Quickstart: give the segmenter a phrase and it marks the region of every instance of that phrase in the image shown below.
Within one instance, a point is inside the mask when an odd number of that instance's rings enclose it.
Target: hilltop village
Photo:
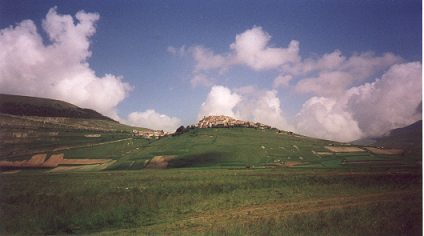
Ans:
[[[201,119],[196,125],[187,126],[187,128],[184,128],[182,125],[175,133],[181,133],[184,129],[194,128],[229,128],[238,127],[251,128],[268,129],[272,128],[269,126],[261,123],[248,121],[238,120],[228,116],[221,115],[217,116],[206,116]],[[170,135],[170,134],[161,130],[133,130],[134,137],[135,136],[141,137],[149,139],[158,139],[162,137]]]
[[[196,126],[198,128],[226,128],[237,127],[254,128],[269,129],[272,127],[256,122],[255,124],[254,122],[238,120],[228,116],[219,115],[221,116],[210,116],[204,117],[200,120]]]

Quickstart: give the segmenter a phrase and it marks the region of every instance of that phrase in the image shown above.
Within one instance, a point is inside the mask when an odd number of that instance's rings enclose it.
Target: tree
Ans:
[[[180,126],[175,132],[174,135],[176,135],[183,134],[186,130],[184,126]]]

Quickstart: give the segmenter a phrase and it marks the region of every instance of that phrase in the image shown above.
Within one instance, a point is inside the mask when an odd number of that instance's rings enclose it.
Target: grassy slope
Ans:
[[[232,170],[220,169],[192,169],[187,169],[97,172],[85,173],[46,173],[39,171],[18,173],[14,175],[0,174],[0,235],[19,234],[33,235],[75,233],[82,234],[98,232],[102,235],[182,234],[187,235],[210,233],[220,235],[394,235],[421,235],[422,222],[421,199],[422,195],[421,169],[386,169],[380,168],[369,171],[360,171],[356,169],[236,169]]]
[[[156,155],[177,155],[178,159],[171,164],[178,167],[224,165],[257,165],[272,162],[275,160],[297,160],[301,157],[305,160],[314,161],[318,158],[312,154],[312,150],[320,151],[323,150],[323,146],[331,142],[303,137],[299,137],[283,133],[279,134],[274,130],[263,130],[244,128],[218,129],[194,129],[180,136],[166,138],[153,143],[139,152],[125,158],[131,160],[141,157],[151,158]]]
[[[128,138],[132,137],[132,129],[142,129],[121,124],[113,121],[105,120],[56,117],[44,117],[22,116],[17,116],[5,114],[0,114],[0,137],[2,141],[0,144],[0,159],[28,159],[31,154],[39,152],[50,152],[58,148],[67,148],[77,146],[93,144]],[[88,138],[84,136],[88,134],[101,134],[101,137],[95,138]],[[17,137],[18,134],[22,137]]]
[[[244,128],[217,128],[213,129],[193,129],[181,135],[168,137],[157,140],[134,139],[130,141],[110,144],[89,148],[74,149],[65,152],[65,156],[69,158],[76,157],[84,157],[91,158],[104,157],[118,159],[117,163],[110,168],[117,169],[140,169],[144,167],[144,162],[154,157],[160,155],[177,157],[169,163],[169,167],[234,167],[257,166],[288,162],[303,162],[305,167],[336,168],[342,167],[343,160],[398,160],[402,157],[377,156],[368,152],[354,153],[340,153],[323,156],[317,155],[316,152],[328,151],[323,147],[330,144],[341,145],[334,142],[283,133],[279,133],[274,130],[264,130]],[[410,158],[403,158],[403,164],[409,164]]]
[[[0,140],[0,160],[9,159],[9,160],[28,159],[32,154],[40,152],[51,152],[55,150],[100,143],[129,138],[132,136],[132,129],[144,130],[141,128],[133,127],[121,124],[93,110],[81,108],[66,102],[52,99],[23,96],[0,94]],[[84,136],[89,134],[100,134],[102,137],[94,138],[88,138]]]
[[[313,149],[318,150],[323,150],[323,146],[331,142],[327,141],[312,139],[284,134],[278,134],[273,130],[259,130],[247,128],[234,128],[230,129],[220,128],[214,129],[193,129],[188,132],[181,135],[166,137],[159,140],[155,140],[143,142],[136,139],[135,143],[125,144],[112,144],[115,149],[119,149],[118,145],[127,150],[118,163],[116,167],[120,169],[143,167],[144,161],[152,158],[158,155],[168,155],[175,156],[178,158],[170,164],[173,167],[191,167],[214,166],[241,166],[262,164],[281,159],[290,160],[299,160],[300,156],[309,161],[314,161],[318,158],[310,151]],[[78,156],[85,155],[89,157],[95,155],[100,151],[101,147],[94,148],[96,149],[87,148],[80,150],[72,150],[65,152],[65,156]],[[300,151],[299,151],[292,145],[296,145]]]

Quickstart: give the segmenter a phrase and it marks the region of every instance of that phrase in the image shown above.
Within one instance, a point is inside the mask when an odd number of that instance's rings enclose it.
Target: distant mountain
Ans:
[[[51,117],[66,117],[70,118],[91,119],[95,119],[112,121],[117,122],[112,119],[101,114],[93,110],[81,108],[69,103],[57,100],[51,99],[34,97],[4,94],[0,94],[0,113],[21,116],[28,116]]]
[[[360,139],[353,142],[352,143],[356,145],[368,145],[380,147],[393,148],[399,148],[405,150],[406,154],[417,156],[421,156],[422,150],[422,120],[418,121],[405,127],[391,130],[388,134],[378,137],[372,137]]]

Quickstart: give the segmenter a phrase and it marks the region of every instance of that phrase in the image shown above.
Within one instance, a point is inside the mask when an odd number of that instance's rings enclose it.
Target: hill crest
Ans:
[[[116,121],[93,110],[89,109],[81,108],[77,106],[63,101],[52,99],[26,96],[5,94],[0,94],[0,113],[19,116],[28,116],[51,117],[65,117],[70,118],[93,119],[106,120],[116,122]]]

